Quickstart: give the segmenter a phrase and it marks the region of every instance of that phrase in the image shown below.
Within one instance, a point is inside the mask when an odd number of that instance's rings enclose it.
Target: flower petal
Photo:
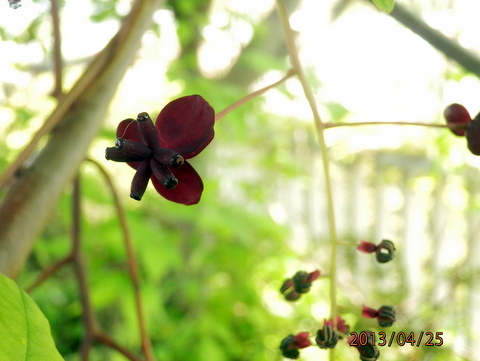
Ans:
[[[375,244],[369,242],[363,241],[362,240],[358,246],[357,245],[357,250],[367,253],[372,253],[376,251],[377,247]]]
[[[362,317],[370,318],[374,318],[377,317],[378,313],[378,311],[374,309],[367,306],[363,305],[362,310]]]
[[[203,189],[203,183],[200,177],[193,167],[186,161],[181,167],[176,169],[170,168],[171,171],[178,180],[178,185],[173,189],[166,189],[155,177],[151,177],[152,182],[157,192],[165,198],[171,201],[187,205],[192,205],[199,202]]]
[[[307,282],[311,282],[317,279],[321,274],[320,270],[316,270],[314,271],[309,273],[308,275]]]
[[[199,153],[210,143],[214,136],[214,128],[215,116],[213,108],[199,95],[191,95],[176,99],[166,105],[159,114],[156,121],[156,126],[160,133],[160,147],[174,150],[182,155],[186,159],[191,158]]]
[[[124,120],[120,122],[117,128],[116,134],[117,138],[122,138],[140,143],[146,145],[146,142],[143,137],[138,127],[138,122],[133,119],[129,118]]]
[[[294,336],[295,346],[300,349],[305,348],[311,346],[311,343],[308,337],[309,337],[309,333],[307,332],[300,332]]]

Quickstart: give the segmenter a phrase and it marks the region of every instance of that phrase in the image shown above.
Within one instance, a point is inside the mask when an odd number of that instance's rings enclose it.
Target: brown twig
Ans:
[[[94,313],[90,300],[90,296],[81,248],[81,208],[80,185],[79,177],[77,176],[74,181],[73,188],[72,211],[73,220],[72,231],[72,252],[74,263],[74,268],[75,274],[78,284],[81,304],[82,306],[82,316],[85,329],[84,333],[85,333],[80,352],[82,361],[88,361],[89,354],[95,338],[96,332]]]
[[[101,173],[111,190],[122,231],[124,243],[127,253],[128,268],[131,277],[134,294],[137,315],[138,319],[142,345],[142,349],[147,361],[154,361],[155,359],[153,352],[152,347],[145,320],[140,291],[140,284],[138,266],[136,261],[135,254],[124,208],[119,198],[114,184],[109,174],[100,163],[92,159],[86,159],[95,165]]]
[[[95,335],[95,339],[111,348],[116,350],[132,361],[142,361],[142,360],[128,350],[124,348],[119,345],[107,335],[101,332],[99,332]]]
[[[54,274],[61,268],[65,265],[69,263],[73,260],[73,255],[72,253],[68,254],[68,255],[52,264],[42,272],[32,284],[25,288],[25,291],[28,293],[32,292],[36,287],[43,283],[43,282]]]
[[[358,126],[381,125],[397,125],[404,126],[406,125],[411,126],[418,126],[438,128],[461,129],[465,129],[466,126],[463,124],[436,124],[432,123],[412,122],[405,122],[383,121],[368,121],[364,122],[340,123],[324,123],[324,127],[327,129],[333,128],[353,126]]]
[[[296,74],[295,73],[294,69],[290,69],[285,76],[276,82],[258,90],[253,92],[241,99],[219,112],[215,115],[215,121],[218,121],[229,113],[251,100],[263,94],[267,91],[277,86],[285,81],[289,78]]]
[[[54,97],[58,99],[60,98],[63,92],[63,62],[61,48],[61,39],[60,22],[59,7],[58,0],[51,0],[51,12],[53,35],[53,41],[54,39],[53,48],[54,71],[55,77],[55,84],[53,92]]]

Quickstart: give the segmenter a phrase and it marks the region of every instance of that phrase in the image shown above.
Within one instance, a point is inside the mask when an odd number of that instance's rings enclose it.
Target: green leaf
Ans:
[[[56,348],[50,332],[50,327],[46,318],[30,296],[18,287],[15,282],[3,275],[0,275],[0,359],[12,361],[42,361],[47,360],[52,361],[63,360]]]
[[[389,13],[393,10],[394,6],[394,0],[373,0],[374,4],[382,11]]]

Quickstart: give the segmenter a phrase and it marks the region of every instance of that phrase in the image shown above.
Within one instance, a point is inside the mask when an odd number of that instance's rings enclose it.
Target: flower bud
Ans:
[[[375,333],[368,330],[357,333],[360,334],[364,332],[368,335],[368,339],[366,344],[362,344],[358,341],[356,345],[351,345],[352,341],[356,338],[353,336],[349,337],[347,341],[350,346],[356,347],[359,352],[360,356],[360,360],[365,361],[375,361],[379,358],[380,353],[375,344],[375,336],[374,338]]]
[[[465,107],[460,104],[454,103],[445,108],[444,113],[444,117],[448,124],[454,124],[463,125],[465,128],[449,128],[453,133],[458,136],[465,136],[466,132],[465,131],[466,126],[470,123],[471,117],[469,113]]]
[[[301,295],[300,294],[296,292],[293,283],[294,282],[290,279],[286,279],[288,280],[285,280],[280,289],[280,291],[283,295],[286,300],[291,301],[295,301],[299,299]]]
[[[334,331],[332,327],[326,324],[322,327],[322,329],[317,330],[317,335],[315,341],[318,346],[322,349],[333,348],[336,346],[338,339],[338,334]]]
[[[389,240],[382,240],[382,242],[377,246],[376,253],[376,258],[379,263],[385,263],[393,259],[394,257],[395,251],[395,247],[393,243]]]
[[[302,332],[295,335],[289,335],[281,341],[280,348],[282,355],[286,358],[294,359],[298,359],[300,354],[299,349],[305,348],[311,346],[311,342],[308,338],[309,335],[308,332]]]
[[[319,270],[315,270],[314,272],[308,273],[304,271],[299,271],[294,275],[292,279],[295,290],[298,293],[307,293],[310,289],[313,281],[317,279],[320,275],[320,271]]]
[[[389,327],[393,325],[396,320],[396,313],[392,306],[386,305],[384,305],[380,307],[380,308],[377,312],[377,316],[378,324],[382,327]]]

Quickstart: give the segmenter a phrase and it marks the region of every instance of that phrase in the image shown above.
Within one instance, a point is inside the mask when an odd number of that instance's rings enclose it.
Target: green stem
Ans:
[[[460,129],[464,129],[467,127],[463,124],[439,124],[416,122],[397,122],[391,121],[393,122],[387,121],[368,121],[364,122],[342,123],[324,123],[324,128],[327,129],[339,127],[357,126],[380,125],[398,125],[403,126],[407,125],[412,126],[418,126],[438,128]]]
[[[290,26],[284,0],[276,0],[278,12],[281,22],[289,55],[293,68],[296,72],[303,89],[306,98],[310,106],[314,119],[319,146],[320,147],[324,173],[327,202],[328,219],[330,235],[330,246],[331,250],[330,257],[330,299],[331,307],[330,311],[335,327],[337,310],[337,272],[336,268],[337,256],[337,239],[334,212],[334,206],[329,165],[328,151],[325,140],[324,133],[325,127],[319,114],[313,92],[307,80],[302,67],[294,39],[293,32]],[[330,360],[334,360],[334,351],[330,352]]]

